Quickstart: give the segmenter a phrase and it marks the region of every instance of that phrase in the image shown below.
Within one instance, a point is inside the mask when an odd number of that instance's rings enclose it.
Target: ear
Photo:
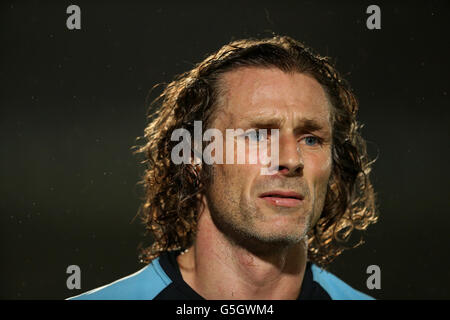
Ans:
[[[199,176],[200,174],[202,169],[202,165],[200,164],[194,164],[193,167],[195,171],[196,171]]]
[[[190,164],[194,170],[198,172],[199,174],[202,167],[202,163],[201,160],[200,161],[198,157],[194,156],[195,157],[191,158],[191,162]]]
[[[193,172],[195,171],[196,175],[199,176],[200,176],[202,168],[202,164],[194,163],[196,162],[192,161],[190,162],[192,163],[187,165],[190,166],[190,171]]]

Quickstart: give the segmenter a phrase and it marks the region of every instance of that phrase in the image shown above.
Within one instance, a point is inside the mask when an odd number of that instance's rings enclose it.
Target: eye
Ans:
[[[314,146],[320,143],[320,141],[318,137],[312,136],[308,136],[304,138],[306,145],[310,146]]]

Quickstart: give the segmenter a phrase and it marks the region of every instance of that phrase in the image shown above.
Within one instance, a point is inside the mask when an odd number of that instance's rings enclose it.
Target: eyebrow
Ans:
[[[255,128],[265,128],[269,129],[274,128],[280,128],[284,120],[280,118],[274,118],[260,117],[256,116],[247,122],[249,126]],[[302,118],[296,127],[296,130],[299,129],[302,131],[317,131],[326,130],[325,126],[315,119],[306,118]]]

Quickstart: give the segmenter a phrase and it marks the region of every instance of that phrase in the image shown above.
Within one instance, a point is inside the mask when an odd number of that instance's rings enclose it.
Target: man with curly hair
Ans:
[[[364,230],[377,220],[374,191],[369,179],[371,165],[356,117],[358,104],[349,86],[326,57],[322,57],[292,38],[276,36],[272,38],[259,40],[248,39],[231,42],[170,83],[154,103],[156,108],[145,131],[146,143],[136,151],[145,155],[146,170],[142,182],[146,192],[140,211],[144,224],[153,238],[153,245],[142,250],[141,261],[148,264],[138,272],[104,287],[82,294],[74,299],[360,299],[371,299],[323,269],[346,248],[353,230]],[[194,135],[194,121],[201,121],[204,130],[214,128],[222,132],[239,128],[246,130],[276,129],[279,146],[277,166],[267,175],[261,175],[262,163],[173,163],[171,153],[176,144],[172,137],[174,130],[182,128]],[[273,139],[270,133],[262,139]]]

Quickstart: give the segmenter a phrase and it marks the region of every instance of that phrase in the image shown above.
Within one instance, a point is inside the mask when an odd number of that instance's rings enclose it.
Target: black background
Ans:
[[[138,220],[131,223],[140,204],[141,190],[136,184],[144,169],[131,149],[145,128],[148,90],[155,84],[170,81],[174,75],[188,70],[207,55],[233,39],[270,36],[272,32],[293,37],[334,58],[338,68],[351,83],[360,101],[360,121],[365,124],[363,134],[368,141],[372,156],[379,155],[372,176],[377,193],[380,221],[368,230],[365,244],[340,256],[329,269],[352,286],[379,299],[416,299],[449,298],[450,273],[449,268],[448,131],[449,108],[449,5],[448,1],[399,2],[297,1],[171,2],[129,1],[120,2],[76,1],[81,9],[81,30],[68,30],[66,8],[73,3],[65,1],[27,2],[1,3],[1,79],[0,142],[1,242],[0,297],[4,299],[62,299],[111,282],[138,270],[137,248],[144,231]],[[82,290],[67,290],[66,285],[66,267],[73,264],[81,266]],[[366,9],[371,3],[381,6],[382,30],[368,30]],[[381,290],[367,290],[366,267],[373,264],[381,267]]]

